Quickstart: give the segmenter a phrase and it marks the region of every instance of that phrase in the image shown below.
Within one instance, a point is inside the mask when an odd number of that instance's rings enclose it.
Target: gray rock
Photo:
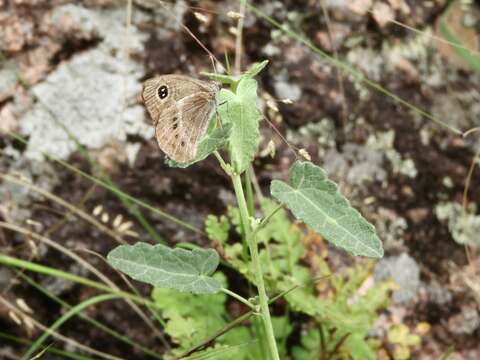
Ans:
[[[33,87],[32,91],[39,100],[32,110],[22,118],[21,127],[22,133],[30,137],[25,154],[30,159],[43,159],[43,151],[65,160],[76,148],[75,142],[70,139],[63,126],[83,145],[89,148],[98,149],[114,139],[125,141],[127,134],[136,134],[148,139],[153,136],[153,128],[144,121],[144,112],[142,107],[136,104],[136,98],[142,88],[137,79],[143,75],[143,67],[133,62],[127,62],[108,55],[97,48],[76,56],[69,62],[61,65],[43,82]]]
[[[69,36],[74,36],[84,39],[93,39],[98,38],[103,39],[99,45],[100,49],[108,53],[114,54],[128,45],[129,53],[141,53],[144,49],[143,43],[147,38],[148,35],[139,31],[135,26],[130,26],[128,37],[126,36],[125,27],[125,7],[116,8],[104,10],[84,8],[78,5],[68,4],[55,8],[51,16],[52,22],[67,31]]]
[[[460,335],[470,335],[474,333],[480,325],[480,317],[479,313],[476,308],[466,306],[462,308],[461,313],[456,315],[452,317],[448,320],[448,326],[450,330],[455,334]]]
[[[0,102],[2,102],[9,97],[13,95],[14,90],[17,83],[17,67],[14,61],[8,61],[0,65]]]
[[[453,297],[451,292],[447,289],[442,287],[438,284],[431,284],[427,286],[426,287],[426,291],[430,302],[440,305],[444,305],[449,303],[451,302]]]
[[[152,127],[144,121],[144,110],[138,103],[137,98],[141,91],[140,79],[144,74],[143,66],[125,56],[124,48],[128,47],[130,53],[141,53],[144,49],[143,43],[148,35],[139,31],[136,26],[131,27],[127,37],[125,31],[125,7],[103,10],[91,10],[78,5],[68,4],[54,9],[52,16],[52,25],[72,36],[72,29],[75,37],[87,39],[99,39],[100,43],[96,48],[83,52],[57,67],[43,82],[34,86],[31,90],[38,100],[34,107],[21,118],[21,132],[30,137],[25,154],[29,159],[43,160],[43,151],[65,160],[77,147],[65,129],[83,145],[88,148],[97,149],[114,140],[125,141],[128,134],[138,135],[146,139],[152,138],[154,132]]]
[[[287,71],[283,71],[275,76],[274,83],[274,89],[277,97],[281,99],[289,99],[294,102],[299,100],[302,94],[302,91],[299,85],[292,83],[289,79]]]
[[[417,264],[414,259],[404,252],[402,255],[382,259],[376,266],[375,269],[374,277],[376,281],[379,281],[391,278],[399,285],[400,289],[395,291],[393,294],[393,302],[397,304],[407,304],[414,299],[420,285],[420,280],[419,276],[420,272]]]
[[[345,144],[342,154],[333,148],[326,153],[324,160],[324,169],[330,174],[337,174],[343,177],[345,176],[349,184],[361,184],[366,181],[377,181],[382,182],[387,179],[387,172],[383,169],[384,161],[384,157],[382,153],[366,146],[362,146],[354,144]]]
[[[0,289],[4,289],[9,285],[10,285],[13,279],[13,274],[11,270],[5,267],[1,267],[3,268],[0,268]]]
[[[11,163],[9,169],[9,173],[14,174],[29,182],[35,183],[36,186],[46,191],[52,191],[59,181],[55,170],[49,162],[31,160],[20,155],[17,150],[7,148],[5,156],[9,156]],[[9,220],[16,223],[20,223],[29,218],[31,214],[29,206],[32,200],[40,200],[44,197],[22,186],[4,180],[0,185],[0,203],[6,207]]]

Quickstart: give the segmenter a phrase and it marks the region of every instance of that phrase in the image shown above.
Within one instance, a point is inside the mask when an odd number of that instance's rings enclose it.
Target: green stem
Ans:
[[[247,206],[249,213],[250,216],[254,216],[254,201],[252,185],[251,177],[249,169],[248,168],[245,172],[245,182],[244,180],[245,186],[245,190],[246,196]]]
[[[260,309],[270,350],[271,356],[273,360],[280,360],[274,334],[268,303],[269,301],[266,293],[262,270],[255,236],[252,233],[249,213],[242,186],[241,178],[239,174],[232,174],[232,180],[242,220],[245,230],[245,236],[248,244],[256,278],[256,283],[259,297]]]
[[[219,289],[226,294],[236,299],[244,304],[252,310],[255,310],[255,306],[246,299],[232,291],[229,290],[225,288],[224,288]]]

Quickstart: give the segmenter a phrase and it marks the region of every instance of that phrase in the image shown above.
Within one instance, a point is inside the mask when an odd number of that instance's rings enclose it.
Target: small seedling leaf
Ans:
[[[374,226],[364,219],[358,211],[351,207],[349,201],[341,195],[336,184],[328,179],[323,169],[309,162],[297,161],[292,167],[290,175],[290,184],[275,179],[271,184],[271,194],[280,201],[286,204],[296,217],[304,222],[331,243],[346,250],[354,255],[359,255],[378,258],[383,257],[383,249],[382,244],[376,233]]]
[[[243,76],[246,77],[254,78],[256,76],[267,66],[269,62],[268,60],[264,60],[264,61],[257,63],[253,64],[247,72],[245,72]]]
[[[222,89],[219,94],[219,103],[224,103],[224,105],[219,107],[219,112],[223,121],[227,124],[232,124],[232,128],[229,141],[230,146],[232,163],[236,172],[241,173],[247,168],[253,159],[258,147],[259,127],[259,120],[260,118],[256,103],[257,95],[257,83],[254,79],[248,78],[242,78],[239,82],[235,93],[229,90]]]
[[[121,245],[109,253],[107,259],[110,265],[128,275],[134,279],[145,282],[159,288],[168,288],[198,294],[207,294],[217,292],[220,288],[219,282],[211,276],[215,271],[219,263],[219,257],[216,251],[212,249],[201,249],[187,250],[178,248],[172,249],[166,246],[159,244],[154,246],[149,244],[140,242],[133,245]]]
[[[221,83],[225,85],[233,86],[238,82],[239,78],[240,77],[236,76],[220,74],[206,72],[202,72],[201,75],[208,77],[213,80]]]

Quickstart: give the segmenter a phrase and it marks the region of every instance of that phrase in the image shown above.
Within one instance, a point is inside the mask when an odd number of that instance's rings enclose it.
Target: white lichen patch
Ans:
[[[411,178],[415,178],[418,172],[412,159],[404,158],[395,150],[394,146],[395,132],[392,130],[384,132],[379,132],[375,135],[372,134],[367,140],[367,145],[373,149],[378,150],[383,152],[386,157],[390,162],[392,167],[393,173],[398,174],[402,174],[407,176]]]
[[[65,160],[78,147],[69,136],[68,131],[83,145],[89,148],[98,149],[113,139],[126,140],[126,134],[136,134],[149,139],[154,135],[151,126],[143,121],[144,117],[143,107],[136,104],[136,98],[142,88],[137,79],[142,75],[142,67],[130,61],[127,69],[125,62],[109,56],[96,48],[76,56],[68,63],[62,64],[43,82],[33,87],[32,91],[38,100],[34,108],[23,117],[21,124],[22,134],[30,136],[25,155],[33,159],[43,159],[42,151]]]
[[[453,238],[457,243],[477,246],[480,245],[480,215],[476,215],[476,205],[471,206],[466,212],[459,203],[453,202],[444,202],[438,204],[435,208],[435,212],[438,219],[443,221],[446,220],[448,224],[448,227]]]
[[[98,149],[114,140],[125,142],[129,134],[140,136],[146,139],[152,138],[154,132],[150,124],[144,121],[144,110],[138,103],[138,97],[141,91],[140,79],[144,74],[144,66],[128,58],[123,51],[126,45],[131,53],[143,51],[143,42],[147,36],[132,26],[127,37],[125,30],[125,8],[97,12],[75,5],[66,5],[56,9],[52,16],[58,27],[68,31],[75,28],[80,38],[100,38],[99,46],[74,56],[67,62],[62,63],[42,82],[30,89],[37,101],[32,110],[25,114],[21,120],[21,132],[29,137],[29,142],[24,155],[31,159],[43,159],[46,152],[64,160],[78,148],[72,136],[82,145],[90,149]]]
[[[331,119],[325,118],[315,123],[309,123],[301,127],[297,131],[287,130],[287,140],[293,144],[301,147],[307,144],[314,144],[317,148],[317,153],[319,157],[323,157],[327,151],[335,147],[335,128]]]

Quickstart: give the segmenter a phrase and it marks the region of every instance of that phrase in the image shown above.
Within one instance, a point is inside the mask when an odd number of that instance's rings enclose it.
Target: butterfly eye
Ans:
[[[157,93],[160,99],[165,99],[168,95],[168,90],[167,86],[163,85],[157,89]]]

